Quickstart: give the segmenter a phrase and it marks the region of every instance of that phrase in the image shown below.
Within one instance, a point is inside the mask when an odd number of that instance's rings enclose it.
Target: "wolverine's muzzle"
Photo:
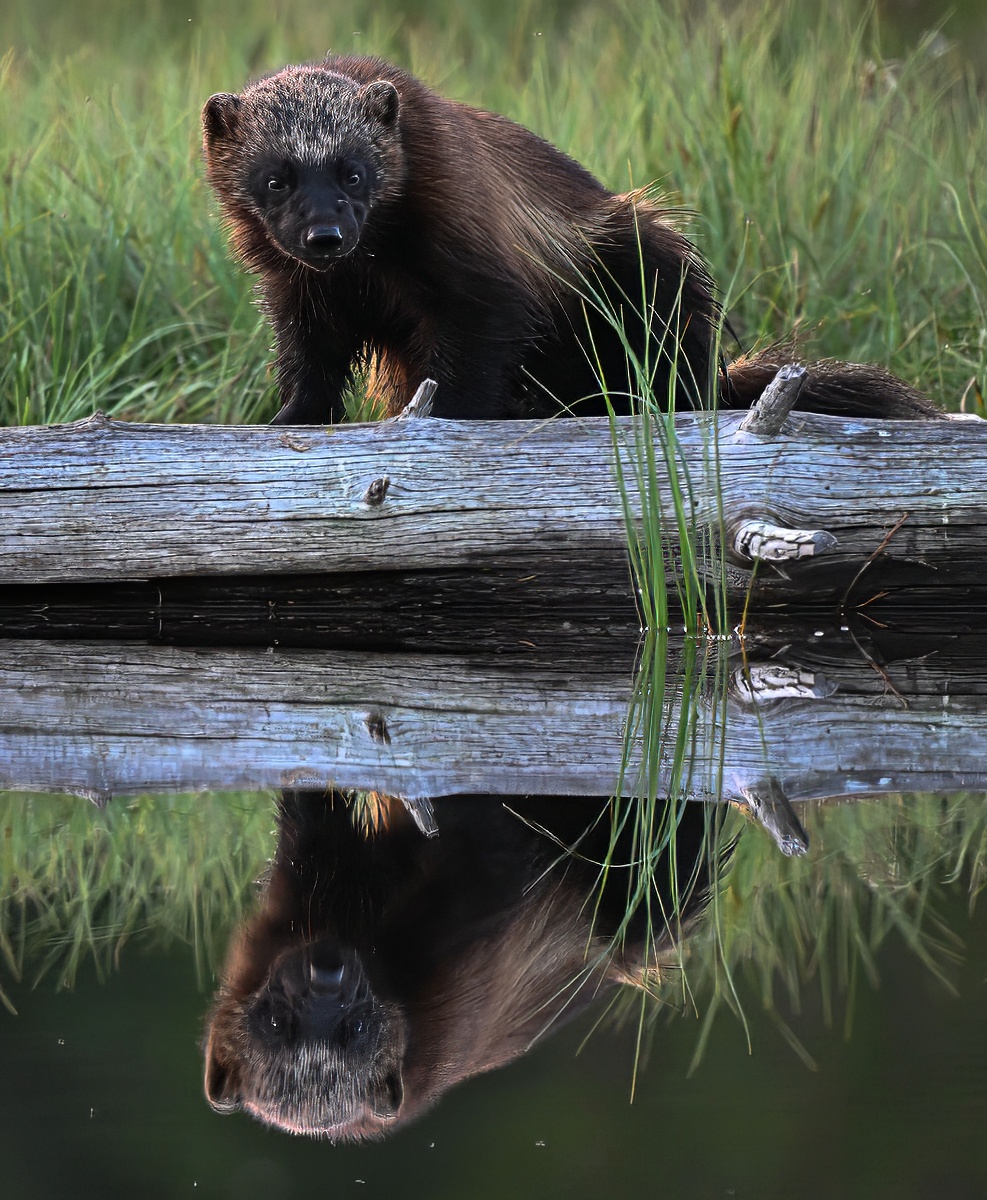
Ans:
[[[314,224],[307,230],[304,238],[306,249],[315,255],[324,256],[332,256],[339,252],[344,243],[344,236],[338,225]]]

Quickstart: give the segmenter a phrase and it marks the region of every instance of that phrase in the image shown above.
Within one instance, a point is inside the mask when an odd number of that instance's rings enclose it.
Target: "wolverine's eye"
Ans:
[[[271,175],[267,181],[267,187],[270,192],[277,193],[281,193],[287,190],[288,186],[287,182],[282,176],[276,175]]]
[[[354,170],[349,175],[346,181],[346,185],[351,188],[359,187],[363,181],[363,177],[361,172]]]

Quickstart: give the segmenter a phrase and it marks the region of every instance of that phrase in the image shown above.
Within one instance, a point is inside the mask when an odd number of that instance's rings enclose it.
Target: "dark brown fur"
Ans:
[[[609,837],[608,801],[544,797],[510,797],[511,813],[497,797],[460,796],[435,802],[440,834],[424,838],[398,800],[374,794],[372,820],[335,793],[284,793],[277,854],[260,910],[233,939],[220,991],[209,1020],[205,1075],[207,1100],[220,1113],[242,1108],[262,1121],[293,1132],[339,1139],[380,1136],[424,1111],[454,1083],[507,1062],[616,983],[651,980],[698,901],[700,888],[689,889],[703,846],[704,813],[690,804],[675,841],[682,907],[675,916],[667,862],[656,869],[654,883],[672,926],[650,935],[643,917],[631,922],[617,945],[613,936],[626,917],[628,871],[614,867],[604,892],[597,892],[599,862]],[[578,841],[590,826],[578,856],[567,857],[558,846]]]
[[[282,423],[319,423],[341,419],[343,394],[359,368],[370,367],[369,392],[386,414],[400,412],[424,378],[436,379],[435,415],[462,418],[541,416],[563,409],[587,416],[606,413],[605,390],[616,412],[628,412],[644,371],[660,404],[706,405],[715,387],[724,406],[748,407],[780,364],[769,355],[716,374],[712,360],[718,314],[712,278],[696,250],[645,192],[613,195],[574,160],[508,119],[440,97],[409,74],[378,59],[342,57],[284,70],[233,95],[214,95],[203,110],[206,171],[221,203],[237,254],[259,276],[264,305],[275,330]],[[885,372],[830,364],[810,376],[799,406],[819,411],[882,416],[932,416],[936,406]],[[640,369],[628,370],[629,352]]]

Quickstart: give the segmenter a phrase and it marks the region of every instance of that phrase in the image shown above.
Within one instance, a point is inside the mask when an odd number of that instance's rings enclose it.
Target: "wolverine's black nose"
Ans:
[[[338,225],[318,224],[312,224],[305,233],[305,248],[316,253],[323,253],[328,254],[337,251],[343,243],[343,235]]]

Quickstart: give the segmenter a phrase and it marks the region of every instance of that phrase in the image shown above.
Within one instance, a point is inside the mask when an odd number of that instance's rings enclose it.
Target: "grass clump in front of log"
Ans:
[[[987,243],[981,209],[987,136],[983,84],[947,34],[887,50],[891,35],[864,6],[736,3],[629,0],[617,12],[588,4],[461,5],[423,0],[411,5],[297,2],[280,13],[260,1],[144,8],[138,21],[124,4],[11,0],[0,15],[2,126],[0,130],[0,422],[47,423],[85,417],[98,408],[133,420],[266,421],[277,408],[270,366],[270,336],[253,302],[250,279],[233,264],[202,176],[197,115],[206,97],[289,62],[318,58],[328,49],[381,54],[409,67],[442,92],[516,118],[580,160],[616,191],[652,179],[695,215],[690,232],[720,281],[736,278],[729,315],[745,346],[804,326],[815,331],[814,353],[884,364],[954,408],[983,391],[987,358]]]
[[[627,390],[618,398],[603,385],[603,397],[610,415],[615,475],[627,533],[630,570],[635,583],[642,628],[652,638],[669,634],[673,620],[688,634],[726,629],[726,579],[709,528],[696,521],[688,466],[679,452],[674,405],[679,364],[673,356],[666,396],[657,396],[654,385],[657,364],[639,358],[627,337],[624,314],[611,308],[589,283],[584,303],[600,312],[622,339],[627,356]],[[627,412],[628,403],[636,418],[629,430],[616,424],[614,412]],[[638,302],[628,297],[628,306],[649,311],[647,295]],[[715,446],[711,441],[709,470],[716,473]],[[706,388],[708,408],[716,404]]]

